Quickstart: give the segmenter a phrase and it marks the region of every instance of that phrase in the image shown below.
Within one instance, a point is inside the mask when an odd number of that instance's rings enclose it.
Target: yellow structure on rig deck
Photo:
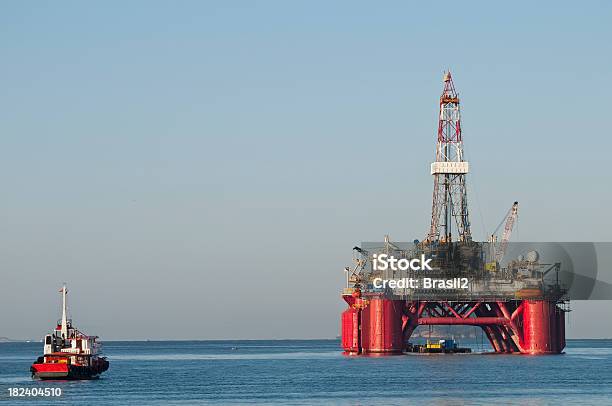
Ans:
[[[497,272],[498,268],[498,265],[496,261],[492,261],[485,264],[485,270],[489,271],[490,272]]]

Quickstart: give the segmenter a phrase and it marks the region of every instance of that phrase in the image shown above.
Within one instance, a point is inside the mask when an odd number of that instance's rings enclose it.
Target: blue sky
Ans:
[[[471,167],[469,194],[474,236],[482,238],[495,227],[514,200],[521,201],[520,217],[514,238],[526,241],[609,241],[611,193],[609,186],[611,49],[611,6],[606,2],[516,2],[500,5],[487,2],[387,2],[376,5],[365,2],[14,2],[0,4],[2,96],[0,100],[0,225],[0,249],[3,283],[13,286],[0,297],[0,307],[21,310],[0,313],[0,325],[14,327],[0,336],[37,337],[58,315],[56,291],[64,280],[71,286],[75,322],[108,338],[260,338],[333,337],[338,333],[343,267],[350,262],[352,245],[388,234],[397,241],[424,237],[430,218],[432,182],[428,166],[434,155],[437,108],[443,70],[451,68],[462,103],[465,148]],[[610,327],[593,324],[579,314],[610,314],[611,304],[576,304],[569,336],[612,336]],[[178,330],[160,329],[160,319],[177,319]]]

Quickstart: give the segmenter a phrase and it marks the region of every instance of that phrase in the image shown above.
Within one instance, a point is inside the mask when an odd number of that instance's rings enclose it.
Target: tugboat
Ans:
[[[30,370],[34,379],[76,380],[95,379],[103,372],[109,368],[109,363],[105,357],[99,356],[100,344],[96,342],[98,336],[87,336],[72,326],[72,321],[67,318],[67,304],[66,300],[67,292],[65,283],[60,291],[62,298],[62,318],[52,333],[45,336],[44,341],[44,355],[38,358],[32,365]]]

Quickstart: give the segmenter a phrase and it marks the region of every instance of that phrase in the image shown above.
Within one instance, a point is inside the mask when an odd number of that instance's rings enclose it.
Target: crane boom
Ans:
[[[506,220],[502,237],[499,250],[496,250],[495,260],[500,263],[504,256],[513,228],[513,227],[518,215],[518,203],[519,202],[515,201],[511,208]]]

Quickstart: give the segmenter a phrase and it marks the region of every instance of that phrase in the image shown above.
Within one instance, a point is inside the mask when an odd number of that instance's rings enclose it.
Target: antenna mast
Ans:
[[[62,311],[61,332],[62,336],[64,339],[68,337],[67,314],[67,290],[66,285],[65,283],[60,291],[62,295]]]

